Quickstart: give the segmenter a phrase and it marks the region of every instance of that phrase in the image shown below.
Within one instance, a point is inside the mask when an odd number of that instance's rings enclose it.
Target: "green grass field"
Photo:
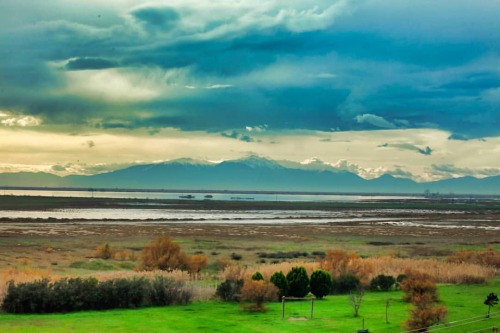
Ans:
[[[226,332],[230,333],[245,332],[337,332],[341,333],[355,332],[362,327],[363,318],[370,332],[404,332],[401,325],[408,316],[409,305],[401,301],[402,292],[376,293],[365,293],[358,318],[354,318],[347,295],[329,296],[324,300],[314,302],[314,318],[305,320],[288,320],[289,316],[308,317],[310,313],[310,302],[286,303],[286,319],[281,319],[281,303],[269,304],[267,313],[253,313],[243,310],[240,305],[231,303],[209,302],[199,302],[185,306],[177,306],[131,310],[120,310],[48,315],[20,315],[0,314],[0,332],[18,333],[95,332],[120,333],[135,332]],[[448,308],[448,324],[436,327],[431,331],[445,333],[490,332],[493,325],[500,325],[500,311],[494,307],[491,320],[485,318],[487,307],[482,303],[489,292],[499,293],[500,279],[487,284],[470,286],[456,285],[441,285],[439,289],[442,301]],[[391,305],[388,310],[389,323],[385,323],[385,301],[391,298]]]

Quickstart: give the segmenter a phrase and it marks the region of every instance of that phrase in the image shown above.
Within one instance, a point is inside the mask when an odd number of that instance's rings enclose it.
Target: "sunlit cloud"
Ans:
[[[9,127],[34,127],[38,126],[42,124],[42,119],[32,116],[10,114],[5,112],[0,111],[0,124]]]

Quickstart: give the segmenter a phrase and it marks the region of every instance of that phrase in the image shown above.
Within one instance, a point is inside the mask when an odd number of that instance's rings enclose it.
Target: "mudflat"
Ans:
[[[106,243],[116,250],[130,252],[139,257],[142,247],[159,235],[166,234],[181,244],[186,253],[203,253],[209,257],[209,263],[214,265],[223,258],[238,260],[246,264],[311,258],[328,249],[341,248],[365,255],[396,253],[401,256],[418,257],[441,257],[460,249],[500,248],[500,204],[493,200],[418,200],[343,203],[327,202],[243,202],[82,198],[25,197],[4,196],[0,202],[0,269],[15,266],[22,262],[63,274],[83,273],[74,262],[90,260],[96,247]],[[134,260],[110,261],[110,269],[132,269]]]

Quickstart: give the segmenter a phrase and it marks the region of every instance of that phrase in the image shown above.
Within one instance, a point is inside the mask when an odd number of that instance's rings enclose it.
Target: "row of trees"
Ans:
[[[286,275],[281,271],[276,272],[270,277],[269,281],[265,281],[263,275],[259,272],[255,272],[252,276],[250,280],[245,281],[242,279],[235,280],[229,279],[225,281],[218,286],[216,294],[224,301],[248,301],[257,303],[254,308],[263,308],[262,304],[266,301],[274,301],[286,297],[291,297],[302,298],[306,296],[310,293],[319,299],[332,293],[339,294],[344,294],[354,292],[359,295],[362,287],[359,279],[352,275],[345,275],[333,280],[330,273],[321,269],[316,270],[309,276],[305,268],[301,266],[297,266],[292,268]],[[397,280],[391,276],[379,275],[371,281],[371,288],[374,290],[388,290],[396,285]],[[356,314],[358,309],[360,301],[356,301]]]

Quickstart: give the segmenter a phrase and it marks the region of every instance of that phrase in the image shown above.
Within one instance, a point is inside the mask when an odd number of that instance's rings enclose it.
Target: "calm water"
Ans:
[[[404,199],[421,200],[425,197],[413,196],[381,196],[377,195],[373,196],[347,195],[301,194],[258,194],[224,193],[191,193],[187,192],[181,193],[149,192],[131,192],[77,191],[29,190],[21,190],[3,189],[0,193],[4,195],[29,196],[78,197],[115,198],[148,199],[178,199],[182,196],[192,195],[194,198],[185,200],[217,200],[232,201],[236,200],[243,201],[284,201],[333,202],[352,202],[372,200],[392,200]],[[206,196],[211,194],[212,198],[206,198]]]
[[[38,211],[0,211],[0,232],[7,232],[13,228],[30,230],[34,228],[62,228],[66,225],[76,226],[81,225],[147,225],[189,223],[216,224],[230,224],[234,225],[249,224],[271,225],[288,224],[311,224],[360,223],[367,225],[374,223],[378,225],[389,225],[403,227],[424,227],[454,229],[469,229],[500,230],[500,226],[492,221],[470,220],[465,221],[455,220],[454,215],[462,213],[457,211],[439,212],[448,216],[438,221],[430,221],[420,214],[432,214],[437,212],[432,211],[398,210],[366,210],[362,213],[348,210],[336,211],[283,211],[279,210],[265,211],[229,211],[162,209],[137,209],[133,208],[125,209],[89,209],[84,208],[80,209],[58,209]],[[397,215],[404,214],[404,218]],[[7,218],[12,220],[1,221]],[[17,219],[29,219],[23,221]]]

